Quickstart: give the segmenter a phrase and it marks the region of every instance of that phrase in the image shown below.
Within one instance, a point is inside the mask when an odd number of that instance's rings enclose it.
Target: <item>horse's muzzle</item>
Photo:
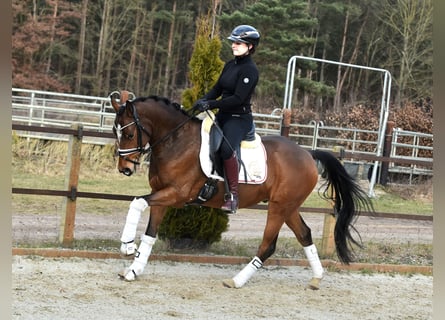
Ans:
[[[139,165],[138,159],[131,159],[130,157],[124,156],[122,156],[119,158],[118,167],[119,172],[127,176],[131,176],[136,170],[136,166]]]

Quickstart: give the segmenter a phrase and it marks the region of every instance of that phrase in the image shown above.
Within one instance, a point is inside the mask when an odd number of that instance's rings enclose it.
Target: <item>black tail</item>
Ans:
[[[323,193],[323,197],[333,200],[336,218],[336,224],[334,232],[334,236],[337,254],[342,263],[347,264],[352,261],[352,248],[351,243],[361,247],[361,239],[358,241],[353,238],[351,234],[351,229],[355,231],[360,238],[359,232],[352,225],[362,210],[374,211],[371,200],[354,179],[349,175],[340,161],[330,152],[318,150],[313,150],[311,153],[314,159],[320,161],[324,168],[322,175],[327,181],[326,187]]]

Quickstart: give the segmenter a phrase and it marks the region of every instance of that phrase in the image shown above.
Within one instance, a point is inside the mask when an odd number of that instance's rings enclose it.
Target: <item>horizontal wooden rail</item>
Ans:
[[[74,190],[65,190],[67,191],[59,190],[36,189],[26,188],[12,188],[12,193],[19,194],[37,195],[58,196],[64,196],[73,200],[77,198],[88,198],[112,200],[126,201],[130,201],[134,199],[135,195],[109,194],[105,193],[81,192]],[[399,219],[433,221],[433,215],[421,215],[401,213],[394,213],[378,212],[364,211],[359,214],[362,216],[367,216],[377,218],[390,218]],[[312,213],[333,214],[333,208],[300,207],[300,212],[307,213]],[[260,203],[247,208],[250,209],[267,210],[267,203]]]
[[[80,131],[68,128],[52,127],[47,127],[35,126],[16,124],[12,124],[12,130],[27,131],[38,132],[53,133],[64,134],[68,135],[81,136],[88,136],[106,138],[115,138],[114,134],[110,132],[91,131],[81,130]]]
[[[428,168],[433,168],[433,161],[420,160],[412,159],[407,159],[396,157],[390,157],[378,156],[370,154],[363,154],[345,151],[340,152],[332,152],[337,158],[342,159],[351,159],[356,160],[375,161],[388,162],[400,164],[416,165],[421,166]],[[114,134],[105,132],[93,131],[84,131],[78,132],[75,130],[67,128],[33,126],[17,124],[12,124],[12,130],[29,131],[37,132],[56,133],[62,134],[73,135],[78,136],[79,134],[83,136],[89,136],[107,138],[115,138]]]

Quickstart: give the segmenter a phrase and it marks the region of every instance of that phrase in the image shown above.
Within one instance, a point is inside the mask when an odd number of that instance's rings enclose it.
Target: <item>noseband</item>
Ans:
[[[194,117],[190,115],[186,120],[181,123],[166,135],[151,145],[147,142],[145,146],[142,145],[142,135],[143,131],[148,137],[151,137],[149,133],[140,122],[140,120],[136,110],[136,107],[132,101],[129,101],[133,107],[133,121],[127,124],[122,127],[119,125],[114,124],[114,128],[117,134],[119,144],[122,134],[122,130],[132,125],[136,125],[137,133],[138,145],[134,148],[124,149],[118,148],[117,152],[118,152],[119,157],[123,158],[123,159],[136,165],[140,165],[140,162],[131,159],[126,156],[130,155],[134,153],[145,154],[150,154],[155,146],[168,139],[172,134],[183,126],[187,122]],[[120,109],[117,114],[117,116],[122,115],[126,107],[126,103],[120,107]]]

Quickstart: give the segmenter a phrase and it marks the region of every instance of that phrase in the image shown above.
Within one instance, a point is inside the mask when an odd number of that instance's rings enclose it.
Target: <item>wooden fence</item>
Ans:
[[[76,208],[76,198],[90,198],[114,200],[131,201],[135,195],[112,194],[87,192],[81,192],[77,190],[80,168],[80,160],[82,141],[83,137],[88,136],[107,138],[114,138],[113,134],[94,131],[84,131],[81,123],[74,123],[70,129],[66,128],[43,127],[13,124],[11,129],[16,130],[43,132],[48,132],[69,135],[68,159],[64,190],[35,189],[29,188],[12,188],[12,193],[23,194],[57,196],[64,197],[63,216],[60,232],[59,240],[64,247],[72,247],[74,239],[74,235]],[[325,214],[321,248],[320,252],[324,255],[328,256],[332,255],[335,249],[333,231],[335,225],[334,208],[320,208],[302,207],[300,212],[308,212]],[[358,155],[340,150],[332,152],[339,158],[345,158],[376,161],[382,161],[383,163],[394,162],[409,164],[413,164],[430,167],[432,163],[428,161],[402,159],[398,158],[382,157],[378,157],[371,155]],[[367,212],[362,212],[361,216],[368,216],[389,218],[423,220],[433,220],[432,216],[415,215],[399,213]],[[258,204],[250,208],[263,210],[267,210],[267,204]],[[282,135],[286,135],[286,122],[283,127]]]

